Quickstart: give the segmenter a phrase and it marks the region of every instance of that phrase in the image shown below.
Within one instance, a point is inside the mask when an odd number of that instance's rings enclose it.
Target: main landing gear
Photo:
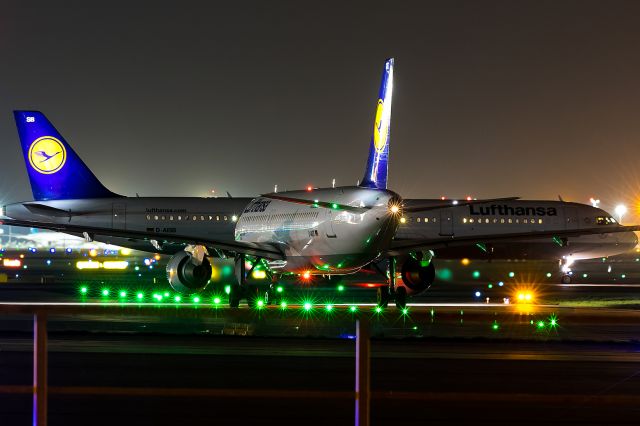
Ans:
[[[407,301],[407,294],[405,286],[396,286],[396,260],[394,256],[389,259],[389,264],[387,272],[388,286],[384,287],[379,287],[377,291],[377,303],[379,307],[386,308],[391,300],[395,301],[395,304],[398,309],[405,309]]]
[[[246,280],[253,272],[256,266],[261,263],[259,258],[251,264],[251,268],[247,271],[246,264],[246,255],[240,254],[235,257],[235,273],[237,283],[230,285],[229,298],[229,307],[234,308],[239,307],[241,299],[246,299],[248,305],[259,300],[266,305],[275,301],[275,294],[273,282],[267,287],[263,285],[249,285]],[[272,275],[268,272],[269,276]]]

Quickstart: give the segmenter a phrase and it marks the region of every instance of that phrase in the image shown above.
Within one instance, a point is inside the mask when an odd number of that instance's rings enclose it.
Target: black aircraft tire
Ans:
[[[401,310],[405,309],[406,308],[407,298],[407,293],[405,288],[403,287],[399,287],[396,289],[395,296],[395,303],[397,308]]]
[[[229,304],[230,308],[238,308],[240,303],[241,295],[240,287],[236,285],[232,285],[230,289],[229,298]]]
[[[571,284],[571,282],[572,280],[570,275],[566,274],[563,274],[561,278],[561,284]]]
[[[386,308],[388,305],[390,297],[388,288],[386,287],[379,287],[377,290],[377,304],[379,307]]]

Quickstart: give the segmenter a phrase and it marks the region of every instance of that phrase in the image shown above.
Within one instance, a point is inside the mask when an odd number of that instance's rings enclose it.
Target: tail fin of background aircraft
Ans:
[[[369,156],[364,177],[360,185],[362,187],[387,189],[388,158],[389,154],[390,126],[392,100],[393,82],[393,74],[394,58],[389,58],[385,62],[377,104],[373,133],[370,146]]]
[[[120,197],[104,187],[56,129],[41,112],[33,111],[13,111],[25,160],[34,198],[36,200],[74,199]]]

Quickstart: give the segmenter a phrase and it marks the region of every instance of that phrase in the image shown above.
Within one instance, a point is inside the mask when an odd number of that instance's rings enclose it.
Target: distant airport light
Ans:
[[[238,218],[237,215],[232,215],[232,221],[235,222],[239,219]]]
[[[598,208],[600,203],[600,200],[595,198],[591,197],[589,201],[591,201],[590,202],[594,208]]]
[[[479,291],[477,291],[474,293],[475,297],[479,297],[481,296],[481,292]]]
[[[127,261],[106,261],[102,263],[102,265],[104,269],[115,270],[122,270],[127,269],[127,268],[129,264]]]
[[[56,253],[56,249],[52,247],[52,248],[49,249],[49,250],[51,254],[55,254]]]
[[[400,222],[404,224],[405,222],[406,224],[406,218],[404,217],[403,216],[400,220]]]
[[[306,190],[309,192],[311,192],[313,189],[314,188],[310,185],[306,187]]]
[[[467,196],[466,199],[467,201],[471,201],[472,199],[472,197],[471,196]]]
[[[311,277],[311,273],[310,271],[306,271],[302,274],[302,278],[305,280],[309,280]]]
[[[120,250],[120,254],[124,256],[129,256],[131,254],[131,250],[127,248],[123,248]]]
[[[278,293],[282,293],[284,289],[283,288],[282,286],[278,286],[276,289],[276,290]]]
[[[509,272],[508,276],[511,278],[513,278],[515,276],[515,272]]]
[[[618,222],[621,223],[622,221],[623,216],[627,213],[627,208],[625,205],[621,204],[620,204],[615,207],[615,212],[618,217]]]
[[[262,279],[266,278],[267,275],[265,271],[263,270],[254,270],[252,274],[252,277],[256,279]]]
[[[89,251],[89,255],[92,257],[96,257],[98,253],[96,249],[94,248]]]
[[[452,203],[453,205],[457,205],[458,204],[458,200],[453,200]]]
[[[464,258],[461,260],[461,264],[464,266],[466,266],[470,264],[470,259],[466,258]]]
[[[3,266],[9,268],[18,268],[22,266],[22,264],[21,260],[17,259],[3,259]]]
[[[98,269],[100,268],[100,264],[99,262],[89,261],[78,261],[76,264],[76,268],[80,270],[89,269]]]
[[[67,254],[71,254],[72,253],[72,249],[70,248],[68,248],[65,250]]]
[[[344,291],[345,288],[344,285],[339,285],[337,288],[338,291],[340,292]]]

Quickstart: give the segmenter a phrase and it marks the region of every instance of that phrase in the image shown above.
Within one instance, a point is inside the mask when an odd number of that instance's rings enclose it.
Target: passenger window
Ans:
[[[528,219],[524,218],[526,219],[523,219],[523,223],[526,223],[524,224],[528,223]]]
[[[538,219],[538,223],[541,224],[543,223],[543,220],[542,219]]]
[[[512,219],[510,218],[509,217],[508,222],[509,224],[513,223]]]
[[[156,214],[154,217],[154,221],[155,219],[157,221],[159,218]]]
[[[220,219],[220,217],[218,216],[216,216],[216,221],[219,221]]]
[[[421,221],[421,218],[419,217],[416,219],[418,223]]]
[[[169,218],[170,221],[173,221],[174,220],[174,216],[172,215],[170,215]]]
[[[180,216],[177,217],[179,222],[180,221],[182,220],[182,216],[178,215]]]
[[[227,217],[225,214],[224,219],[226,221],[227,221]]]
[[[150,220],[151,218],[150,214],[149,216],[148,214],[146,217],[147,220]]]
[[[467,218],[463,218],[463,223],[467,223]]]
[[[501,218],[500,221],[501,224],[504,224],[505,223],[505,219],[503,218]]]
[[[469,223],[474,223],[474,219],[472,218],[470,218],[469,221]]]
[[[165,216],[161,216],[161,220],[164,221],[165,220]]]

